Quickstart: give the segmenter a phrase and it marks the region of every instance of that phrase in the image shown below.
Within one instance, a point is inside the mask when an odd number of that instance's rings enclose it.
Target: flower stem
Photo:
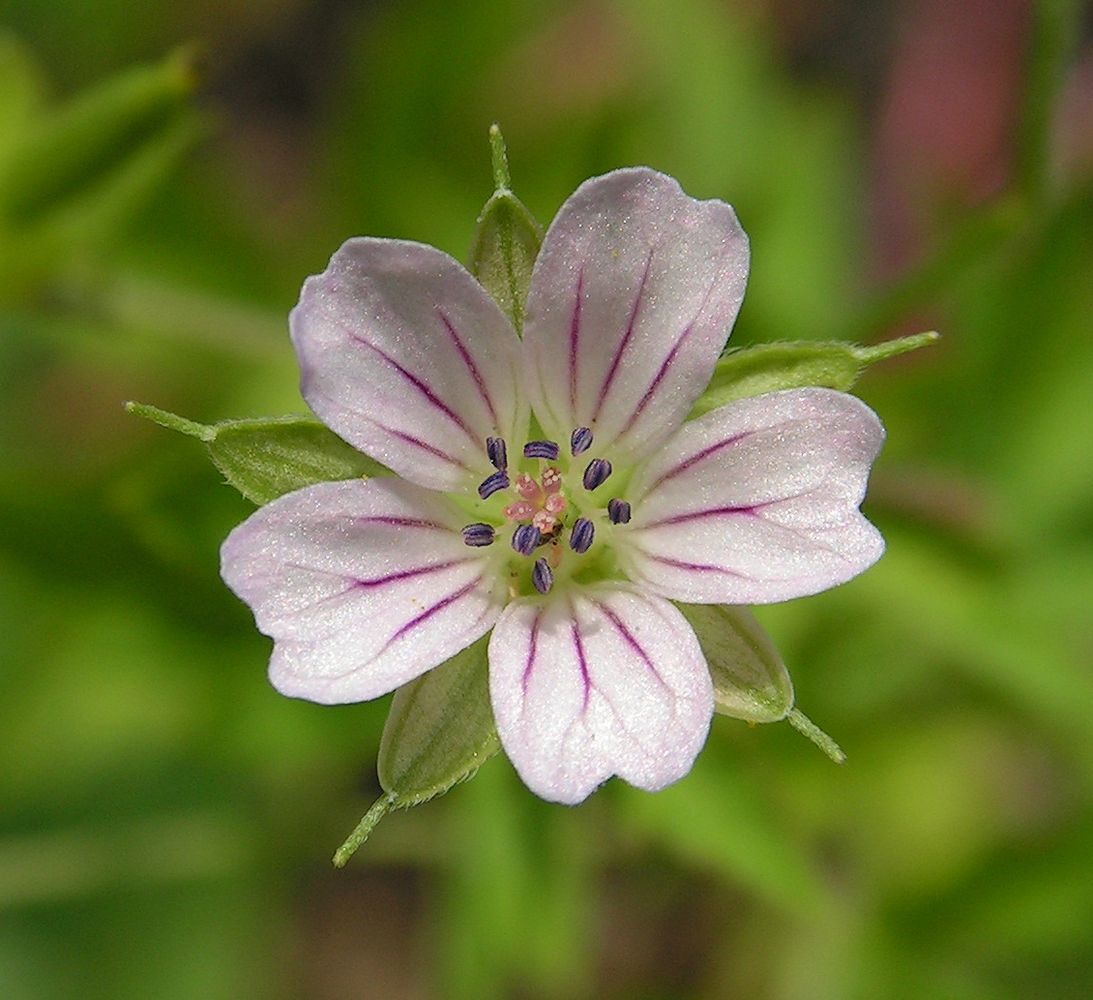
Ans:
[[[379,822],[395,805],[397,796],[392,793],[386,793],[372,805],[343,844],[339,847],[333,856],[332,861],[335,867],[343,868],[350,859],[368,838],[372,831]]]
[[[787,720],[796,730],[809,739],[835,763],[840,764],[846,762],[846,755],[836,742],[802,713],[795,708],[788,713]]]

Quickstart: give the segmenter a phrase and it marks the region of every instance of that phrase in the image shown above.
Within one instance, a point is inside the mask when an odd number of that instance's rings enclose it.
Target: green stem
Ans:
[[[491,147],[493,176],[496,190],[509,190],[511,181],[509,171],[506,146],[499,124],[494,123],[489,128],[489,139]]]
[[[791,710],[787,717],[787,721],[799,732],[808,738],[834,762],[840,765],[846,761],[846,755],[836,742],[796,708]]]
[[[336,868],[343,868],[354,854],[368,838],[372,831],[379,822],[395,806],[397,797],[394,793],[387,793],[372,805],[346,840],[337,850],[331,860]]]

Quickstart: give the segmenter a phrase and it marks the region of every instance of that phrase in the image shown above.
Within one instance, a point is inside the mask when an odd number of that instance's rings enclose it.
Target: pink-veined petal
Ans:
[[[849,580],[873,564],[883,552],[883,538],[859,511],[871,465],[883,443],[884,431],[879,419],[865,404],[850,395],[819,388],[777,392],[733,402],[685,425],[631,483],[632,520],[619,535],[620,558],[628,575],[672,599],[698,603],[749,604],[774,602],[815,593]]]
[[[283,694],[328,704],[368,700],[390,691],[444,661],[489,630],[503,606],[504,594],[483,550],[469,548],[462,542],[460,512],[442,496],[398,479],[382,478],[317,484],[281,497],[259,510],[231,533],[221,549],[222,575],[229,587],[253,610],[258,628],[276,642],[269,669],[272,683]]]
[[[686,196],[675,180],[644,167],[616,171],[585,182],[561,208],[546,236],[531,279],[524,334],[528,389],[535,413],[549,436],[566,441],[574,427],[589,426],[595,434],[594,452],[624,463],[653,452],[680,423],[708,382],[740,306],[747,278],[749,254],[747,239],[730,206],[717,200],[699,201]]]
[[[616,774],[637,787],[656,791],[687,774],[707,735],[713,708],[712,684],[696,635],[678,610],[667,601],[620,583],[569,589],[550,598],[521,600],[509,605],[495,627],[489,643],[490,689],[496,723],[503,747],[529,789],[547,800],[577,804],[609,777]]]
[[[486,438],[522,436],[527,412],[519,386],[517,338],[508,320],[473,277],[453,259],[430,246],[397,240],[351,239],[335,253],[324,273],[308,278],[289,322],[301,369],[301,391],[313,412],[341,437],[411,481],[436,490],[470,489],[492,471],[484,450]]]

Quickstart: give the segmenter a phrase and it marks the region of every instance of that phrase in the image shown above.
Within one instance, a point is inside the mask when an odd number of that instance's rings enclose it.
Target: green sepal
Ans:
[[[261,506],[289,492],[317,483],[390,474],[386,468],[353,448],[318,421],[306,416],[293,416],[231,420],[209,425],[197,423],[147,404],[128,402],[127,411],[204,442],[212,461],[230,484],[249,500]]]
[[[489,698],[487,659],[488,636],[483,637],[444,663],[400,688],[395,694],[381,740],[377,767],[380,784],[385,793],[369,810],[333,858],[334,865],[342,868],[368,837],[380,819],[393,809],[411,807],[438,796],[471,776],[500,749]]]
[[[735,400],[786,389],[810,387],[824,387],[844,391],[849,391],[868,365],[936,343],[940,335],[932,331],[896,339],[872,346],[862,346],[840,342],[794,342],[763,344],[728,350],[718,361],[707,389],[696,401],[688,417],[692,419]]]
[[[794,706],[794,691],[788,671],[770,636],[746,607],[731,605],[691,605],[679,603],[678,607],[694,630],[706,659],[713,684],[716,713],[754,723],[770,723],[784,720],[809,739],[833,761],[840,764],[846,761],[846,755],[834,740]]]
[[[714,689],[715,709],[717,713],[756,723],[769,723],[784,720],[793,708],[794,692],[791,679],[782,659],[770,637],[750,611],[745,606],[678,604],[679,609],[694,629],[708,664]]]
[[[511,190],[504,140],[497,125],[490,128],[495,186],[495,192],[486,203],[478,218],[470,252],[470,270],[510,319],[518,334],[522,332],[525,306],[532,270],[542,242],[542,229],[529,211]]]

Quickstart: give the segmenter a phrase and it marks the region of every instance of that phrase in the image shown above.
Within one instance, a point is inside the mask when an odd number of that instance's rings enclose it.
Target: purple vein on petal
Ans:
[[[575,650],[584,690],[581,714],[583,715],[587,710],[592,684],[589,673],[580,626],[576,616],[576,609],[572,608],[573,620],[571,626],[571,635]]]
[[[480,575],[462,587],[441,599],[400,627],[391,637],[377,656],[382,655],[393,644],[415,628],[465,596],[477,587],[482,581],[483,577]]]
[[[657,478],[641,497],[645,499],[654,493],[663,484],[707,458],[751,435],[754,431],[745,431],[720,441],[701,450],[682,462],[667,471]]]
[[[455,346],[476,385],[478,392],[488,411],[494,427],[499,430],[501,429],[494,406],[480,371],[451,320],[442,310],[438,309],[437,313]]]
[[[665,358],[649,386],[628,420],[611,444],[615,445],[629,434],[654,396],[673,364],[679,352],[692,333],[705,309],[718,282],[716,278],[708,287],[699,306],[691,320],[687,323]]]
[[[536,613],[530,632],[528,650],[521,678],[521,685],[525,700],[527,696],[529,684],[537,653],[538,639],[543,611],[541,610]]]
[[[472,561],[468,559],[455,559],[440,563],[417,567],[371,578],[353,578],[351,585],[353,589],[368,589],[382,586],[442,571]]]
[[[370,516],[356,517],[351,520],[355,524],[380,524],[395,527],[416,527],[449,531],[453,530],[443,524],[425,519],[388,515],[374,515]]]
[[[644,556],[652,561],[666,565],[673,568],[702,573],[716,573],[754,582],[759,582],[757,578],[744,573],[716,565],[691,562],[657,555],[642,550]]]
[[[606,399],[615,379],[624,354],[633,334],[640,311],[644,292],[650,274],[653,252],[651,248],[647,257],[644,269],[629,317],[625,332],[616,349],[615,353],[600,389],[595,409],[590,422],[594,424],[599,417]]]
[[[440,399],[424,380],[410,371],[395,358],[376,345],[352,331],[346,331],[352,341],[370,349],[377,354],[417,389],[432,406],[441,412],[461,429],[476,443],[478,439],[459,415]]]
[[[577,415],[576,405],[577,395],[577,371],[580,342],[581,315],[583,299],[583,266],[578,273],[576,290],[570,323],[569,338],[569,354],[568,358],[569,372],[569,382],[570,414],[575,420]]]
[[[605,615],[622,637],[632,651],[636,653],[659,684],[666,690],[671,690],[645,650],[617,614],[606,605],[593,601],[592,603]]]
[[[641,530],[650,530],[658,527],[669,526],[710,517],[716,517],[738,515],[753,517],[759,517],[758,512],[764,504],[745,506],[726,506],[706,509],[674,515],[646,523],[641,525]]]

